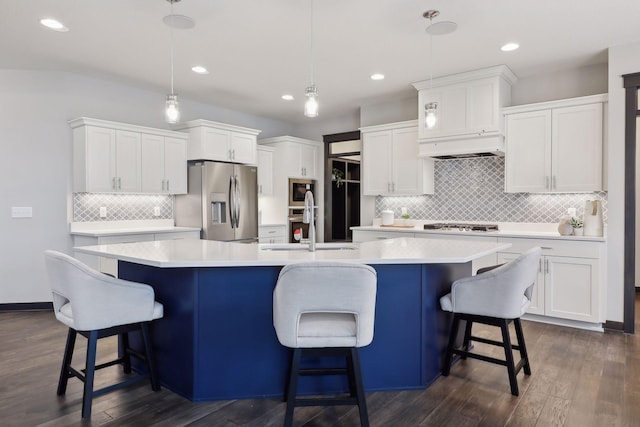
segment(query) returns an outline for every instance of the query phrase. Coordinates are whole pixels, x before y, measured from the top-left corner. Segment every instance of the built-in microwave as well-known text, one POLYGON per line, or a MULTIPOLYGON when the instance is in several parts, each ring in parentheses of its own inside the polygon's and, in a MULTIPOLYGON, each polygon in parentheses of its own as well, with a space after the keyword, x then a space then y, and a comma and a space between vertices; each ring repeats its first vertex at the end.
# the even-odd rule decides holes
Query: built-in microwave
MULTIPOLYGON (((315 191, 316 185, 316 181, 314 180, 303 179, 293 178, 289 178, 289 206, 304 206, 304 201, 307 188, 308 185, 315 199, 316 197, 315 191)), ((317 203, 319 202, 316 200, 314 201, 317 203)))

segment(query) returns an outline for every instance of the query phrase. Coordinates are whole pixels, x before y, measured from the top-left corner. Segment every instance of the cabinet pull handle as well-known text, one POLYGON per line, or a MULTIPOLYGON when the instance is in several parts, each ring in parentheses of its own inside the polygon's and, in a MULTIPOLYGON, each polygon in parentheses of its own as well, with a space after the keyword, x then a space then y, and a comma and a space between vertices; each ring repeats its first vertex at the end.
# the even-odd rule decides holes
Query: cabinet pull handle
POLYGON ((232 159, 235 160, 235 150, 236 149, 232 150, 232 159))
POLYGON ((170 191, 170 181, 168 178, 166 181, 166 190, 169 191, 170 191))
POLYGON ((163 178, 162 183, 162 191, 165 191, 165 181, 163 178))
POLYGON ((553 247, 543 246, 540 248, 543 250, 549 250, 553 249, 553 247))
POLYGON ((232 160, 231 149, 229 149, 228 152, 228 159, 231 160, 232 160))
POLYGON ((397 191, 395 189, 395 182, 392 182, 392 192, 393 192, 397 191))
POLYGON ((121 179, 119 176, 118 181, 118 189, 119 189, 123 188, 121 186, 121 179))
POLYGON ((540 259, 539 262, 539 273, 542 273, 542 259, 540 259))
POLYGON ((388 182, 388 187, 387 192, 390 193, 391 191, 391 184, 392 183, 388 182))
POLYGON ((553 189, 556 189, 557 187, 556 182, 556 178, 555 174, 552 178, 552 185, 553 189))
POLYGON ((546 189, 550 189, 550 181, 548 176, 545 176, 545 187, 546 189))
POLYGON ((115 182, 116 178, 114 176, 112 179, 112 189, 115 190, 116 190, 116 180, 115 182))
POLYGON ((548 259, 545 259, 545 274, 548 274, 549 272, 549 264, 548 259))

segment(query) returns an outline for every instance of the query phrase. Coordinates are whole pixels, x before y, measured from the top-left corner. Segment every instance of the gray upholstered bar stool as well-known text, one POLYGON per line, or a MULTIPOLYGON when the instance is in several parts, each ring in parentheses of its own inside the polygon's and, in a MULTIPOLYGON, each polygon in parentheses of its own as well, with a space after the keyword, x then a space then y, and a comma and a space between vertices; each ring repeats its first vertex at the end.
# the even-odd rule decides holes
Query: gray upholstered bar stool
POLYGON ((358 405, 361 425, 369 426, 358 349, 370 344, 373 338, 377 281, 375 269, 365 265, 328 262, 289 264, 281 270, 273 295, 273 309, 274 325, 278 339, 282 345, 294 349, 286 395, 286 407, 285 426, 292 425, 294 406, 358 405), (296 398, 299 375, 338 375, 348 375, 350 394, 346 397, 296 398), (346 358, 346 367, 310 369, 301 368, 302 356, 308 357, 341 356, 346 358))
POLYGON ((82 419, 91 417, 92 398, 149 378, 154 391, 160 390, 160 385, 153 359, 152 349, 148 326, 151 321, 163 317, 163 306, 154 300, 154 290, 148 285, 117 279, 94 270, 68 255, 53 251, 45 251, 45 257, 53 299, 54 312, 57 319, 69 328, 57 392, 58 396, 66 394, 67 382, 70 377, 75 377, 84 382, 82 410, 82 419), (122 363, 125 373, 131 373, 131 355, 146 362, 148 373, 134 376, 128 380, 94 391, 93 387, 95 370, 122 363), (112 361, 95 366, 97 339, 118 334, 120 339, 122 356, 112 361), (71 366, 73 352, 77 334, 88 338, 85 369, 77 370, 71 366), (128 332, 141 331, 145 354, 140 353, 130 348, 128 332))
POLYGON ((450 293, 440 299, 441 309, 454 313, 446 357, 442 371, 443 376, 449 375, 453 354, 458 354, 463 359, 469 357, 506 366, 512 394, 516 397, 519 393, 516 375, 522 368, 527 376, 531 374, 530 366, 520 319, 530 305, 532 293, 539 266, 541 248, 534 247, 509 263, 480 270, 476 276, 461 279, 454 282, 450 293), (475 322, 501 327, 502 341, 498 341, 472 336, 472 326, 475 322), (504 347, 505 360, 490 357, 480 354, 470 352, 470 344, 473 341, 504 347), (461 348, 454 348, 461 320, 466 321, 465 333, 461 348), (512 346, 509 333, 509 325, 512 321, 514 325, 518 344, 512 346), (512 349, 519 350, 521 357, 519 363, 515 366, 512 349))

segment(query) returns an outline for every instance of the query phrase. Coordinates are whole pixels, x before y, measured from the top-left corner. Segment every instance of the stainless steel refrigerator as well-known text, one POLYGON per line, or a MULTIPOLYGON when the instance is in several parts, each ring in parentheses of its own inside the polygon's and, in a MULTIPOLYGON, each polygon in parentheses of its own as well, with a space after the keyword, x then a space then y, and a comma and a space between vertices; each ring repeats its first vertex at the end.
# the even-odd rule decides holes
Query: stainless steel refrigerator
POLYGON ((257 167, 251 166, 218 162, 201 161, 194 163, 190 163, 188 169, 188 194, 175 196, 175 222, 177 226, 202 227, 201 238, 208 240, 233 241, 244 242, 258 242, 258 232, 257 167))

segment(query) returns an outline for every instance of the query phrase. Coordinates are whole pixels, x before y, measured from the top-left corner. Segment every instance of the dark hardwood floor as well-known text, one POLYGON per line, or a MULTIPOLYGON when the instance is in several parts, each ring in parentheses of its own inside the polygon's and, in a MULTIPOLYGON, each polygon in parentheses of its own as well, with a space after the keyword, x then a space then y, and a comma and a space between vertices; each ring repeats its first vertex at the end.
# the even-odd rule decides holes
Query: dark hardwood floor
MULTIPOLYGON (((505 368, 469 359, 454 366, 449 377, 440 377, 429 389, 422 391, 380 392, 367 394, 370 423, 376 426, 640 426, 640 336, 585 331, 525 321, 523 325, 534 373, 528 378, 519 373, 520 397, 511 396, 505 368)), ((74 379, 70 379, 66 397, 56 397, 56 386, 67 329, 55 320, 51 312, 0 313, 0 426, 69 426, 78 425, 135 426, 281 426, 284 418, 284 403, 277 399, 242 400, 193 403, 165 389, 156 394, 144 383, 94 399, 92 420, 83 422, 80 417, 82 384, 74 379)), ((295 424, 309 426, 359 426, 357 408, 347 407, 328 408, 298 408, 295 412, 295 424)), ((107 339, 99 345, 98 358, 103 361, 116 352, 116 339, 107 339)), ((112 367, 97 375, 96 387, 121 375, 119 368, 112 367)), ((85 350, 85 340, 79 337, 75 360, 79 367, 85 350)), ((484 326, 477 335, 499 338, 498 331, 484 326)), ((500 349, 476 343, 477 347, 499 356, 500 349)))

